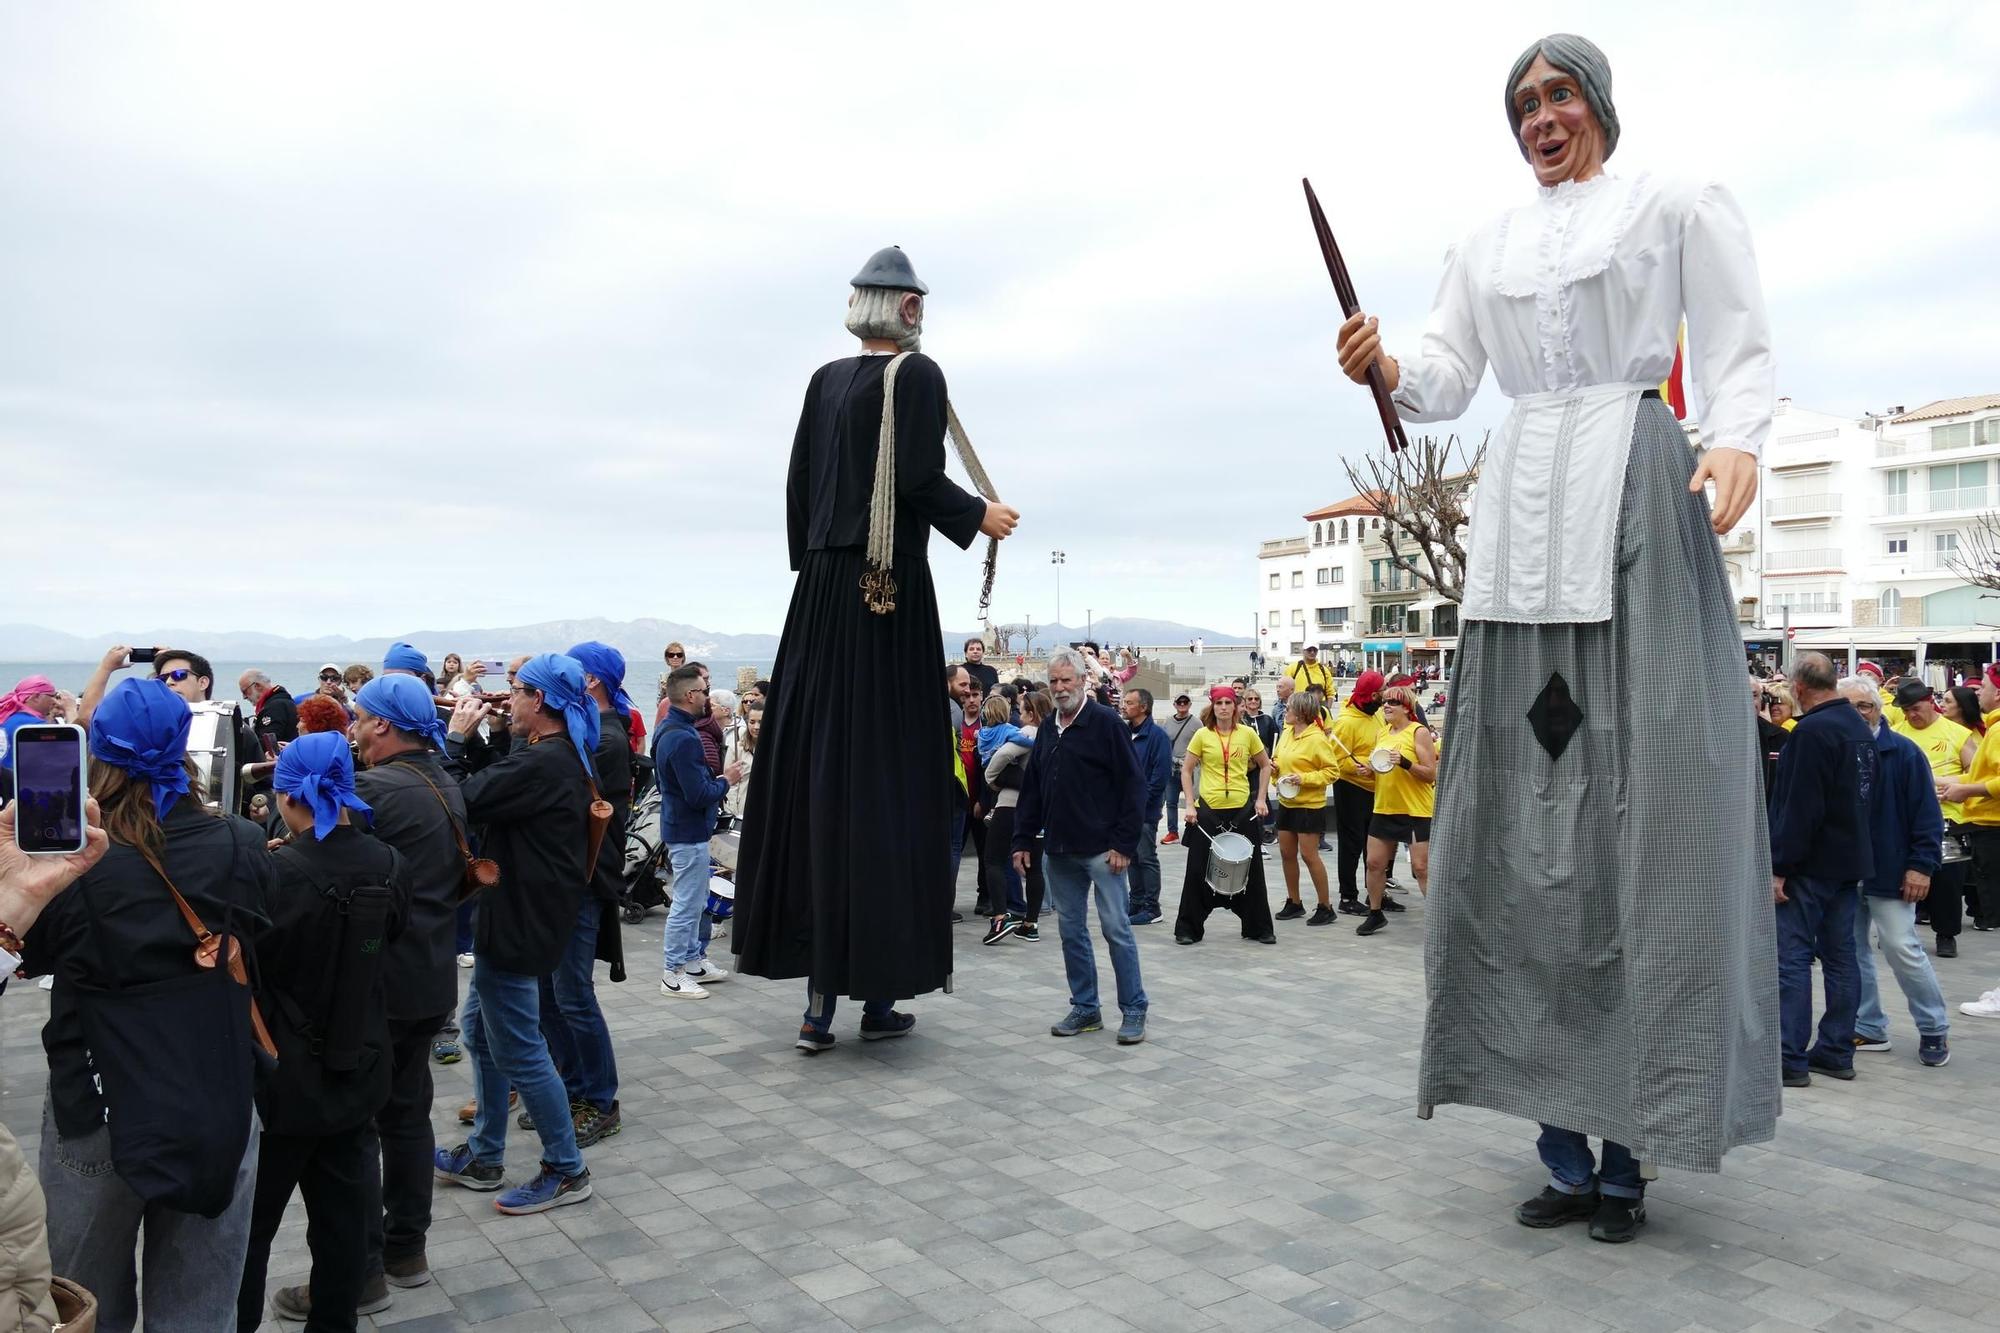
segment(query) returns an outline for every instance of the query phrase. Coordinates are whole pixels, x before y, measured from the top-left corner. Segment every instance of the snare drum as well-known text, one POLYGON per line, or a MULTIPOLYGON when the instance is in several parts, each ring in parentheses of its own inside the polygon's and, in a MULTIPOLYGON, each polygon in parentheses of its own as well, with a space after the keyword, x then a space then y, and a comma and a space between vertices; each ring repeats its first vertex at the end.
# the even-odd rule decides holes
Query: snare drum
POLYGON ((1942 839, 1941 861, 1945 864, 1963 863, 1971 860, 1969 842, 1960 826, 1948 825, 1942 839))

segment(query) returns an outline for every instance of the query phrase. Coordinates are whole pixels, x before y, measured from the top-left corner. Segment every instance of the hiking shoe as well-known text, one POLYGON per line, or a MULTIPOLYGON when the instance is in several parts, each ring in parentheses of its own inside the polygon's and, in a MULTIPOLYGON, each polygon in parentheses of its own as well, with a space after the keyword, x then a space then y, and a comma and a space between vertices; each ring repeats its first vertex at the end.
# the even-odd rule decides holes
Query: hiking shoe
POLYGON ((660 987, 661 994, 669 997, 698 999, 707 997, 708 991, 699 984, 682 968, 665 973, 660 987))
POLYGON ((589 1147, 605 1138, 617 1135, 622 1129, 622 1117, 619 1100, 614 1099, 609 1108, 601 1110, 590 1102, 579 1103, 573 1114, 576 1143, 579 1148, 589 1147))
POLYGON ((1950 1055, 1946 1037, 1942 1035, 1920 1037, 1919 1059, 1922 1064, 1928 1067, 1940 1067, 1949 1063, 1950 1055))
POLYGON ((1101 1013, 1097 1010, 1087 1010, 1079 1008, 1073 1008, 1066 1017, 1051 1027, 1051 1035, 1059 1037, 1070 1037, 1102 1029, 1101 1013))
POLYGON ((459 1062, 462 1058, 462 1047, 458 1041, 446 1038, 440 1038, 432 1043, 432 1057, 437 1064, 446 1065, 459 1062))
POLYGON ((1589 1226, 1589 1235, 1593 1240, 1610 1244, 1628 1243, 1635 1238, 1639 1227, 1646 1221, 1643 1199, 1604 1195, 1601 1199, 1589 1226))
POLYGON ((1156 910, 1146 910, 1129 914, 1129 924, 1136 926, 1155 924, 1162 919, 1162 914, 1156 910))
POLYGON ((731 978, 732 973, 716 965, 710 959, 702 958, 680 970, 684 976, 703 986, 708 986, 727 981, 731 978))
POLYGON ((482 1163, 475 1160, 468 1143, 451 1148, 435 1148, 434 1153, 434 1173, 437 1179, 453 1183, 478 1191, 491 1191, 499 1189, 503 1182, 503 1167, 498 1163, 482 1163))
POLYGON ((2000 1018, 2000 991, 1990 992, 1975 1001, 1962 1002, 1959 1007, 1961 1012, 1969 1016, 1987 1018, 2000 1018))
MULTIPOLYGON (((272 1295, 271 1306, 273 1315, 282 1320, 307 1322, 311 1316, 310 1284, 278 1288, 272 1295)), ((370 1315, 388 1310, 393 1303, 383 1274, 377 1274, 365 1283, 355 1313, 370 1315)), ((430 1280, 426 1271, 425 1280, 430 1280)))
POLYGON ((1315 908, 1307 922, 1308 927, 1317 927, 1332 924, 1337 919, 1337 915, 1333 908, 1325 904, 1321 904, 1315 908))
POLYGON ((1547 1185, 1536 1197, 1517 1206, 1515 1216, 1520 1225, 1540 1229, 1558 1227, 1575 1220, 1589 1218, 1597 1214, 1601 1198, 1595 1190, 1580 1194, 1570 1194, 1547 1185))
POLYGON ((864 1042, 896 1038, 907 1035, 916 1025, 915 1016, 893 1010, 879 1017, 864 1014, 860 1027, 860 1034, 864 1042))
MULTIPOLYGON (((529 1110, 523 1109, 516 1119, 517 1126, 523 1130, 530 1131, 535 1130, 535 1123, 529 1110)), ((573 1121, 580 1115, 582 1109, 587 1103, 573 1099, 569 1104, 569 1112, 573 1121)))
POLYGON ((1160 839, 1162 845, 1171 845, 1179 843, 1181 841, 1180 837, 1177 833, 1170 831, 1160 839))
POLYGON ((1021 920, 1009 914, 1000 914, 992 917, 988 931, 980 943, 984 945, 995 945, 1016 932, 1022 924, 1021 920))
POLYGON ((1386 924, 1386 917, 1384 912, 1378 910, 1369 912, 1365 920, 1356 929, 1357 935, 1366 936, 1376 933, 1385 928, 1386 924))
POLYGON ((1888 1036, 1876 1037, 1869 1037, 1858 1034, 1853 1038, 1853 1045, 1856 1052, 1888 1052, 1893 1048, 1888 1036))
POLYGON ((1389 913, 1400 913, 1406 910, 1405 906, 1385 892, 1383 898, 1382 911, 1389 913))
POLYGON ((1810 1071, 1820 1073, 1840 1081, 1853 1081, 1856 1077, 1856 1072, 1852 1066, 1840 1066, 1808 1056, 1808 1064, 1810 1071))
POLYGON ((1017 939, 1036 943, 1041 937, 1037 923, 1032 922, 1023 922, 1016 930, 1015 935, 1017 939))
POLYGON ((573 1176, 565 1177, 544 1162, 534 1178, 500 1195, 495 1204, 496 1210, 507 1215, 527 1215, 587 1200, 592 1192, 590 1173, 585 1169, 573 1176))
POLYGON ((1782 1086, 1790 1088, 1801 1088, 1811 1086, 1812 1081, 1810 1073, 1805 1070, 1793 1070, 1787 1069, 1782 1071, 1782 1086))
POLYGON ((1146 1016, 1144 1012, 1124 1015, 1116 1039, 1119 1045, 1127 1046, 1140 1044, 1145 1040, 1146 1016))
POLYGON ((812 1055, 832 1048, 836 1041, 835 1033, 806 1024, 802 1026, 794 1046, 807 1055, 812 1055))
POLYGON ((391 1261, 385 1260, 383 1267, 383 1277, 389 1285, 407 1289, 426 1286, 433 1280, 425 1254, 420 1253, 409 1258, 391 1261))
POLYGON ((1348 915, 1359 915, 1364 916, 1368 913, 1366 908, 1359 899, 1350 899, 1344 898, 1339 901, 1338 910, 1339 914, 1348 915))
POLYGON ((1286 921, 1298 919, 1307 915, 1301 903, 1295 900, 1288 900, 1276 915, 1274 919, 1278 921, 1286 921))
POLYGON ((1934 955, 1938 958, 1955 958, 1959 955, 1956 937, 1944 937, 1936 940, 1934 955))

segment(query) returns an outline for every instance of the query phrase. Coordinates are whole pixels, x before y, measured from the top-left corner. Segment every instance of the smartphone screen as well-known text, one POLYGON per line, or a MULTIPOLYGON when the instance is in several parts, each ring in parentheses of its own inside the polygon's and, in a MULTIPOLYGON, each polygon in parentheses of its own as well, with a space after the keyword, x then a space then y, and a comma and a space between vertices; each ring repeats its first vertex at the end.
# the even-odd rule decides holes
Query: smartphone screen
POLYGON ((83 730, 73 725, 33 724, 19 728, 15 734, 13 756, 17 789, 16 841, 22 850, 31 853, 57 853, 82 851, 86 843, 84 814, 86 769, 83 730))

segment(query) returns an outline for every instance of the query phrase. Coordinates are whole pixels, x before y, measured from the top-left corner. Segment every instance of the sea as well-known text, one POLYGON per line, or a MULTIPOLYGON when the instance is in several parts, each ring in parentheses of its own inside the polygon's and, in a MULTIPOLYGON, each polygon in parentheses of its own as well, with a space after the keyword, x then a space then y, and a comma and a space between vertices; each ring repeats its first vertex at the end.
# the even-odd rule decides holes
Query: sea
MULTIPOLYGON (((214 661, 216 674, 212 697, 223 702, 237 699, 236 682, 245 671, 259 670, 297 696, 316 690, 322 662, 244 662, 214 661)), ((47 677, 59 688, 80 696, 97 666, 91 662, 0 662, 0 693, 5 693, 20 679, 38 674, 47 677)), ((628 663, 627 691, 642 708, 647 710, 657 694, 658 680, 664 669, 664 661, 628 663)), ((735 690, 741 670, 753 670, 755 678, 769 677, 770 662, 719 658, 704 661, 716 686, 735 690)), ((114 674, 113 681, 150 675, 150 667, 141 665, 114 674)), ((379 663, 367 663, 379 672, 379 663)), ((349 663, 337 663, 344 670, 349 663)))

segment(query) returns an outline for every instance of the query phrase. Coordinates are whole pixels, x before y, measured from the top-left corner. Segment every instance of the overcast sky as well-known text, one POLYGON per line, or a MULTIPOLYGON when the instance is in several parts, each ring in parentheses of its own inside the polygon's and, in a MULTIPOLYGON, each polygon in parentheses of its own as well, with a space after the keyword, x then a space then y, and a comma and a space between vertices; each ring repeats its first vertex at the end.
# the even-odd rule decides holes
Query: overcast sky
MULTIPOLYGON (((1776 334, 1781 394, 1842 413, 2000 388, 2000 5, 1747 5, 1711 5, 776 5, 8 5, 0 9, 0 535, 0 616, 85 633, 157 625, 356 635, 581 616, 662 616, 725 632, 776 631, 791 588, 782 529, 782 473, 807 376, 854 346, 840 326, 849 277, 878 245, 902 243, 932 289, 925 341, 998 488, 1025 516, 1001 555, 995 619, 1055 616, 1051 548, 1066 549, 1061 610, 1163 617, 1246 633, 1255 609, 1255 543, 1302 530, 1299 513, 1347 494, 1339 457, 1380 444, 1372 405, 1334 369, 1335 300, 1310 233, 1297 178, 1313 177, 1361 293, 1395 346, 1421 328, 1445 245, 1533 188, 1501 110, 1510 60, 1542 32, 1576 27, 1608 51, 1624 135, 1611 169, 1710 175, 1734 187, 1754 227, 1776 334)), ((972 622, 978 559, 932 541, 945 624, 972 622)), ((1459 428, 1476 437, 1505 413, 1490 383, 1459 428)))

